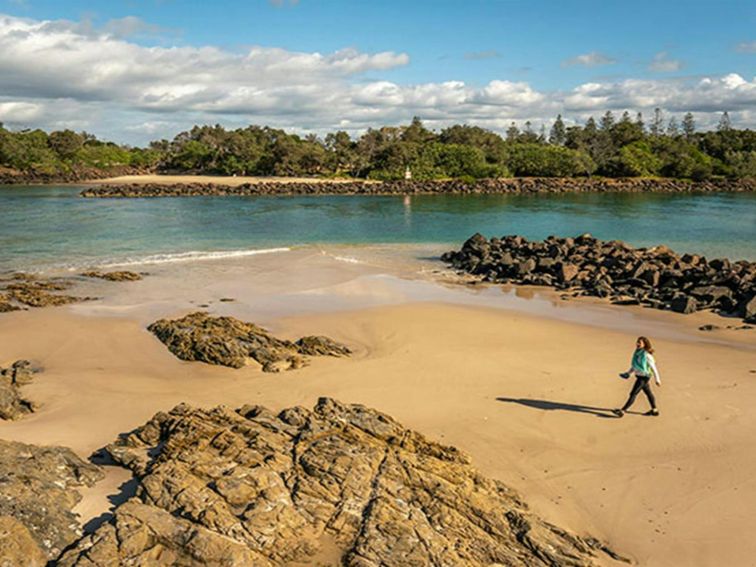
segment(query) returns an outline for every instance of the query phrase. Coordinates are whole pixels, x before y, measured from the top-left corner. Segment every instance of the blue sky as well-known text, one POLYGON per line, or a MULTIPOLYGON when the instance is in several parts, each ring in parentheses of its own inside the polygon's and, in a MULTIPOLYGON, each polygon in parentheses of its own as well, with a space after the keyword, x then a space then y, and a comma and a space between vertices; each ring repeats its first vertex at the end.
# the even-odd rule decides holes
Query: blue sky
MULTIPOLYGON (((20 71, 23 61, 0 60, 0 70, 18 85, 0 85, 0 119, 12 125, 22 123, 9 110, 24 108, 30 125, 84 124, 88 121, 74 115, 91 104, 90 130, 136 141, 191 126, 191 120, 216 121, 230 125, 267 121, 279 126, 306 131, 322 131, 339 127, 356 132, 368 126, 405 121, 416 113, 438 127, 451 122, 477 122, 497 130, 512 121, 548 121, 558 112, 577 122, 606 110, 647 111, 657 105, 674 115, 691 107, 703 128, 715 122, 717 113, 728 109, 739 126, 754 126, 756 97, 756 3, 752 1, 684 2, 677 1, 599 2, 449 1, 394 2, 283 0, 204 2, 184 0, 104 1, 0 0, 0 14, 32 23, 58 22, 35 31, 36 40, 52 48, 45 39, 65 26, 89 40, 97 34, 113 61, 123 56, 122 67, 141 49, 178 47, 217 50, 226 58, 227 72, 215 79, 208 65, 198 64, 208 85, 200 97, 197 84, 178 86, 176 77, 163 78, 173 91, 160 90, 161 105, 153 99, 132 103, 98 85, 68 93, 46 87, 40 75, 30 78, 20 71), (310 63, 303 61, 302 80, 298 80, 297 54, 327 56, 349 50, 350 72, 329 59, 312 76, 310 63), (234 56, 245 57, 253 48, 265 53, 264 61, 231 77, 234 56), (330 83, 341 96, 329 97, 329 107, 320 111, 314 97, 325 98, 330 83), (267 76, 281 58, 288 60, 290 74, 267 76), (57 120, 45 107, 56 100, 64 112, 57 120), (226 85, 225 93, 212 93, 220 83, 226 85), (140 120, 145 126, 141 134, 136 129, 140 120)), ((27 58, 42 57, 42 52, 29 40, 27 58)), ((61 66, 86 64, 81 57, 66 61, 64 56, 61 66)), ((97 51, 97 42, 89 41, 75 48, 97 51)), ((186 60, 181 64, 185 77, 193 75, 186 60)), ((48 59, 57 57, 55 50, 43 52, 48 59)), ((132 76, 122 69, 124 82, 132 76)))

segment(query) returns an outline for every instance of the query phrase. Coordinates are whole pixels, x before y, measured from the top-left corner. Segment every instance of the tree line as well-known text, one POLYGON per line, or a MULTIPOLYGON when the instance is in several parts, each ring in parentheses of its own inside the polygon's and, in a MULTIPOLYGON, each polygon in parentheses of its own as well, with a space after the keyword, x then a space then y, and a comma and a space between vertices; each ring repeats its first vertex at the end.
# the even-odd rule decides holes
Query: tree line
POLYGON ((0 166, 47 175, 61 174, 83 167, 102 169, 127 166, 161 172, 232 175, 341 176, 386 180, 403 178, 408 168, 414 179, 460 178, 467 179, 519 176, 590 176, 625 177, 654 176, 695 179, 756 177, 756 131, 733 128, 725 111, 715 131, 697 132, 693 114, 687 113, 680 122, 674 116, 667 120, 658 108, 647 124, 640 113, 633 117, 626 111, 619 118, 607 111, 598 121, 591 117, 582 125, 566 125, 560 114, 547 131, 544 126, 536 133, 529 121, 520 126, 512 123, 503 136, 478 126, 454 125, 438 132, 427 129, 418 117, 407 125, 370 128, 356 140, 343 130, 320 137, 313 135, 302 136, 271 127, 251 126, 231 130, 220 126, 196 126, 168 140, 153 141, 145 148, 135 148, 102 141, 89 134, 67 130, 48 133, 41 130, 8 131, 0 123, 0 166))

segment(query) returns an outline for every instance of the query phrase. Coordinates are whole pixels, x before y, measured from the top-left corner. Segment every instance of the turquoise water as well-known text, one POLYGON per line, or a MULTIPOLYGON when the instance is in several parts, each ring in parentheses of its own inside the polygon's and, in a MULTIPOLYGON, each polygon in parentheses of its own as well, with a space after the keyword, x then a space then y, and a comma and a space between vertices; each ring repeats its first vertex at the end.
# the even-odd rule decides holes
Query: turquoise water
POLYGON ((455 248, 477 230, 488 236, 516 233, 532 238, 590 232, 600 238, 625 240, 636 245, 665 244, 680 252, 698 252, 707 255, 756 260, 756 194, 698 194, 692 195, 646 194, 489 195, 413 196, 408 200, 396 196, 210 197, 143 199, 86 199, 78 197, 78 189, 69 187, 0 187, 0 271, 82 266, 134 261, 148 257, 157 262, 214 251, 222 253, 317 243, 443 243, 455 248))

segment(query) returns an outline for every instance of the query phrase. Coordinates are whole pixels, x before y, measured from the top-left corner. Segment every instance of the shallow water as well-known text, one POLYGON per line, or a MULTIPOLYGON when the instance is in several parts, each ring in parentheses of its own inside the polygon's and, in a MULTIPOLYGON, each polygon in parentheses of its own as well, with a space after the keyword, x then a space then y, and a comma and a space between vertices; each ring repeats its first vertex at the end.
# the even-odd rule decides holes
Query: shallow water
POLYGON ((78 196, 79 188, 50 186, 42 187, 0 187, 0 270, 41 269, 149 261, 156 263, 197 259, 212 253, 218 256, 250 254, 257 250, 321 243, 363 244, 386 243, 442 243, 454 248, 476 231, 489 236, 517 233, 539 240, 551 234, 574 235, 588 231, 599 238, 625 240, 636 245, 665 244, 678 251, 756 261, 756 194, 613 194, 471 195, 375 196, 211 197, 143 199, 85 199, 78 196))

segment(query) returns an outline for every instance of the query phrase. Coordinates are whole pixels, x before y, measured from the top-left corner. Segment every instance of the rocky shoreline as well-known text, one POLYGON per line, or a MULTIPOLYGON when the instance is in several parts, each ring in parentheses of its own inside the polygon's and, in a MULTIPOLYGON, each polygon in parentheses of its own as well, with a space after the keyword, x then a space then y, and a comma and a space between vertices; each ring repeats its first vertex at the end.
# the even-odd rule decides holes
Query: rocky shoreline
POLYGON ((678 255, 667 247, 635 248, 621 241, 602 241, 587 234, 572 238, 558 238, 553 236, 538 242, 514 235, 488 239, 476 233, 460 249, 443 254, 441 259, 463 273, 471 274, 489 282, 545 286, 569 292, 574 296, 584 295, 607 298, 620 305, 640 305, 687 314, 702 310, 711 310, 724 316, 741 318, 747 323, 756 323, 756 263, 745 261, 733 262, 727 259, 712 259, 690 254, 678 255))
POLYGON ((168 184, 150 183, 104 184, 87 188, 80 193, 82 197, 119 198, 212 196, 297 195, 371 195, 436 194, 560 193, 577 192, 658 192, 677 193, 700 192, 756 192, 756 179, 693 181, 674 179, 627 178, 623 179, 595 178, 508 178, 504 179, 486 179, 468 182, 458 180, 436 181, 405 181, 383 182, 354 181, 340 182, 319 181, 307 182, 273 182, 247 183, 236 186, 211 183, 190 183, 168 184))

